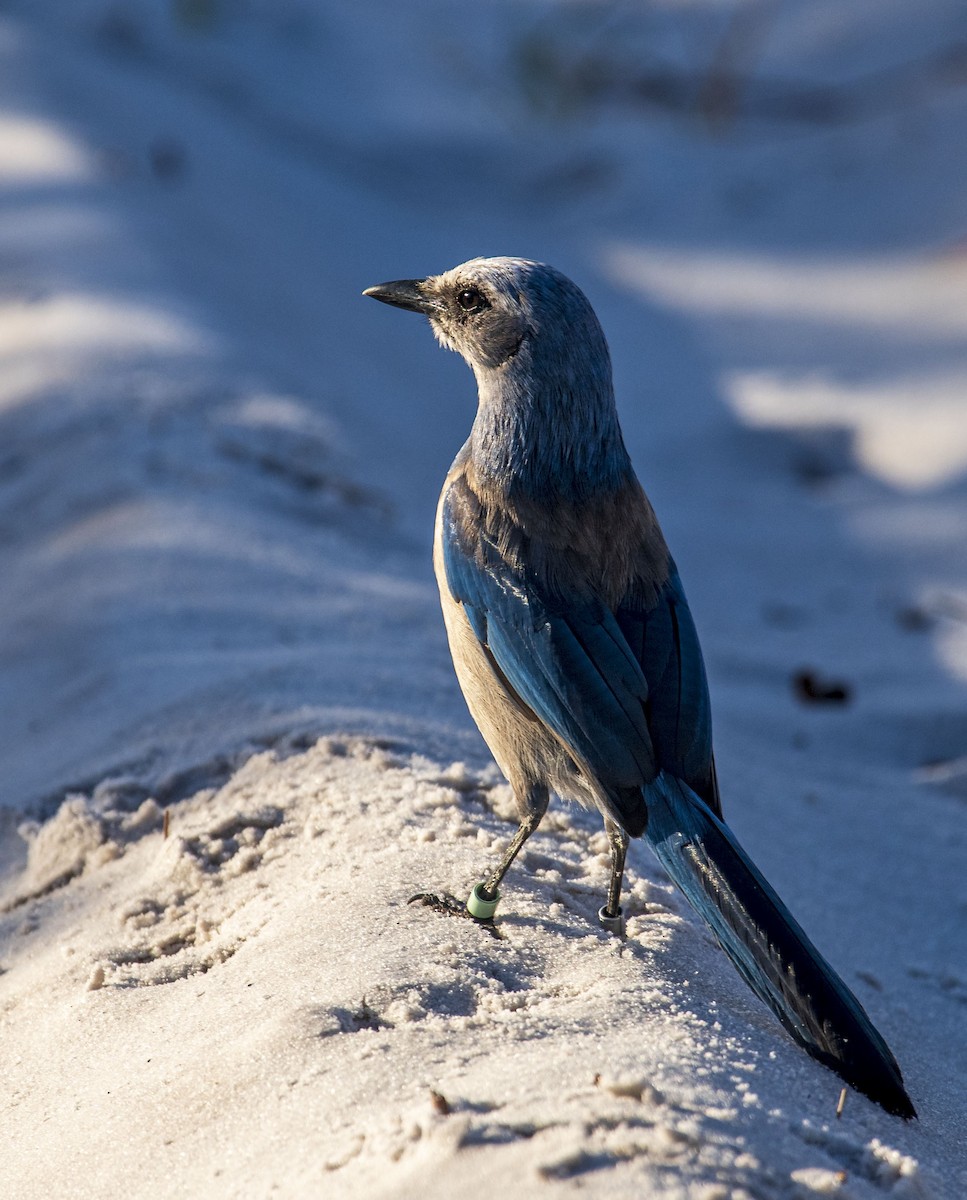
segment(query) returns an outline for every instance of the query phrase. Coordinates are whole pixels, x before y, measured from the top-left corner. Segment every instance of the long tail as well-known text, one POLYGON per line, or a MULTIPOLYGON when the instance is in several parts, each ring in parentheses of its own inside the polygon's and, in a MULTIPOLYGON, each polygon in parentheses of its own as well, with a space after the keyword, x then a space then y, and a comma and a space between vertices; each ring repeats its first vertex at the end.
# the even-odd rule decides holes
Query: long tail
POLYGON ((711 928, 720 944, 753 991, 770 1007, 790 1034, 806 1051, 889 1112, 905 1118, 917 1116, 894 1057, 849 988, 822 957, 728 829, 688 787, 676 779, 661 775, 647 791, 649 817, 646 835, 667 872, 711 928))

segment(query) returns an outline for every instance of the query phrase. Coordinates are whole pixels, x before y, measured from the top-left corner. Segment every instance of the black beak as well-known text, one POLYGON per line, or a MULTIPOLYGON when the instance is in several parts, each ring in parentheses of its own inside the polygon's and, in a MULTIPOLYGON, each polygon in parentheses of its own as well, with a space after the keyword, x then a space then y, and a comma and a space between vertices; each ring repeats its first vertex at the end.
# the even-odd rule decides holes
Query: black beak
POLYGON ((434 301, 426 297, 422 289, 426 280, 398 280, 381 284, 365 289, 364 295, 388 304, 408 310, 428 314, 435 306, 434 301))

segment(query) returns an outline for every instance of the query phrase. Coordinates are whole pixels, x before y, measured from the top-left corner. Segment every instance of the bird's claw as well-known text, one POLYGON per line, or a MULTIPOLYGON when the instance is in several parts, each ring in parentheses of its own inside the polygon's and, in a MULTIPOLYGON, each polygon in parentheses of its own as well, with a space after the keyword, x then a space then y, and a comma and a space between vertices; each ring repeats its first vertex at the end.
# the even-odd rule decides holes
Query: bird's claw
POLYGON ((476 925, 481 926, 492 936, 499 939, 501 936, 494 924, 492 919, 481 919, 473 916, 467 909, 466 904, 447 894, 440 895, 420 892, 410 897, 407 903, 412 904, 418 902, 438 913, 445 916, 462 918, 471 921, 476 925))
POLYGON ((465 905, 455 898, 445 894, 441 897, 435 894, 422 892, 411 896, 407 903, 411 904, 418 901, 437 912, 444 915, 461 917, 472 919, 466 909, 465 905))

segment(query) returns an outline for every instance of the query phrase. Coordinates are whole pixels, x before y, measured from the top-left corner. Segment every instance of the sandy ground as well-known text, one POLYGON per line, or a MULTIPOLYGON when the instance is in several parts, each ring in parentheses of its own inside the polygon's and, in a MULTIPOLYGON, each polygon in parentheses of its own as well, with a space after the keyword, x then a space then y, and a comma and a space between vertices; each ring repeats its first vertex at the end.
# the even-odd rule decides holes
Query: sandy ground
POLYGON ((387 3, 169 4, 132 0, 10 0, 0 18, 0 992, 6 1195, 446 1197, 481 1189, 527 1196, 955 1200, 967 1193, 967 867, 963 824, 967 782, 967 159, 966 19, 956 3, 802 3, 686 6, 387 3), (465 894, 513 833, 511 798, 465 712, 449 664, 427 553, 436 491, 473 418, 473 379, 419 322, 358 296, 372 282, 436 271, 483 252, 553 261, 585 287, 609 335, 626 438, 681 568, 709 662, 725 810, 739 836, 893 1046, 922 1119, 907 1126, 853 1093, 837 1120, 838 1079, 803 1055, 747 990, 641 845, 629 857, 626 941, 608 938, 593 920, 607 879, 607 843, 592 815, 555 806, 508 879, 495 937, 406 901, 422 888, 465 894), (799 671, 848 691, 842 704, 808 704, 793 685, 799 671))

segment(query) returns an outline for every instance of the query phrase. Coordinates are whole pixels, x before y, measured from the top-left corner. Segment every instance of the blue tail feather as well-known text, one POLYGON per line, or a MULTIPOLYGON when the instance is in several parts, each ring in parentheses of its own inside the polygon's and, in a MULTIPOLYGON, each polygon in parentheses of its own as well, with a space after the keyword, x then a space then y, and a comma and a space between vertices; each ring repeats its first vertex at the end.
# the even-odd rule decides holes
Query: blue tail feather
POLYGON ((663 774, 646 789, 648 816, 646 835, 666 871, 702 917, 751 989, 769 1006, 795 1040, 814 1057, 892 1113, 908 1118, 916 1115, 894 1057, 852 992, 816 949, 725 824, 681 781, 663 774))

